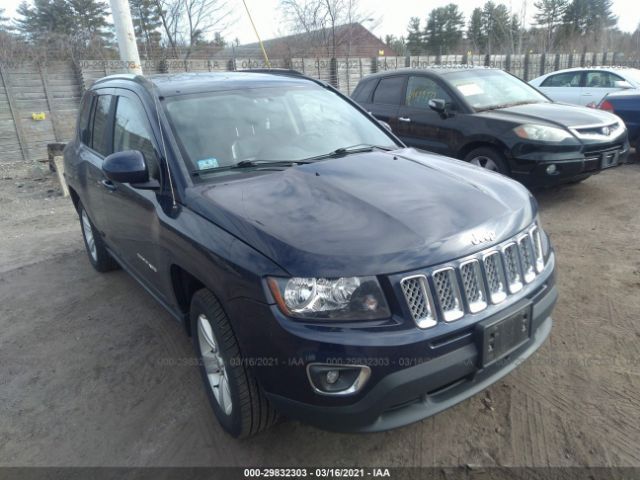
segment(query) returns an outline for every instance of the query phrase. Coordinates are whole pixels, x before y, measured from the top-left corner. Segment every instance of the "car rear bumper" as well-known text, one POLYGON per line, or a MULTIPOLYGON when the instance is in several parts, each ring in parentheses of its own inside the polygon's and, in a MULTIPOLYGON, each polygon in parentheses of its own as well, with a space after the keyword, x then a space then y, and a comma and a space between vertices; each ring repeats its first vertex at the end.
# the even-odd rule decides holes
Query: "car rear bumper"
MULTIPOLYGON (((397 428, 423 419, 438 413, 478 393, 510 372, 540 347, 549 334, 552 325, 551 312, 557 299, 556 286, 549 282, 533 300, 531 335, 528 341, 503 358, 484 368, 479 365, 480 350, 477 339, 450 351, 446 354, 405 369, 398 370, 385 376, 357 402, 345 405, 331 406, 305 403, 272 393, 267 393, 269 400, 274 407, 284 415, 328 430, 358 432, 373 432, 397 428)), ((508 312, 500 312, 497 316, 508 312)))

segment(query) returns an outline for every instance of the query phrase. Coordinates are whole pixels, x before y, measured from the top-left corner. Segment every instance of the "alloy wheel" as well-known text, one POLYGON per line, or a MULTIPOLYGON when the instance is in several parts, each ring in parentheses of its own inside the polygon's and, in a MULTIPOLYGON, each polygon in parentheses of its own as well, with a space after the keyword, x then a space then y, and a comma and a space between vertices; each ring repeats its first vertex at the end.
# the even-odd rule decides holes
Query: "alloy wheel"
POLYGON ((81 213, 82 229, 84 238, 88 249, 91 256, 94 261, 97 261, 97 250, 94 237, 92 228, 91 223, 86 212, 83 207, 81 213))
POLYGON ((220 352, 219 343, 216 339, 209 319, 203 314, 198 315, 198 340, 203 364, 212 393, 221 410, 227 415, 231 415, 233 408, 233 404, 230 391, 229 381, 225 364, 220 352))
POLYGON ((477 166, 487 169, 492 171, 499 172, 499 169, 495 161, 489 157, 485 156, 479 156, 471 159, 470 163, 477 166))

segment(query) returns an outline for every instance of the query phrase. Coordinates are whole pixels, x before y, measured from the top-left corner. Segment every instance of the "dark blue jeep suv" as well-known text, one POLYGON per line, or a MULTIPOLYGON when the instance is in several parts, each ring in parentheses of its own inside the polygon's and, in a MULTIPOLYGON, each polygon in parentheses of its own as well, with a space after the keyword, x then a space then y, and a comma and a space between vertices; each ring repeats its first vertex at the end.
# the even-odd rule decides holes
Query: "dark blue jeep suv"
POLYGON ((98 80, 83 97, 75 139, 65 149, 65 174, 79 218, 90 262, 100 273, 120 266, 134 277, 185 326, 193 341, 213 410, 224 429, 237 438, 254 434, 275 422, 279 414, 329 429, 349 431, 376 431, 398 427, 428 417, 472 395, 504 376, 541 345, 551 330, 551 312, 556 300, 554 253, 538 220, 536 202, 524 187, 502 175, 458 161, 406 148, 394 135, 358 105, 328 85, 292 72, 290 71, 166 75, 148 77, 120 75, 98 80))

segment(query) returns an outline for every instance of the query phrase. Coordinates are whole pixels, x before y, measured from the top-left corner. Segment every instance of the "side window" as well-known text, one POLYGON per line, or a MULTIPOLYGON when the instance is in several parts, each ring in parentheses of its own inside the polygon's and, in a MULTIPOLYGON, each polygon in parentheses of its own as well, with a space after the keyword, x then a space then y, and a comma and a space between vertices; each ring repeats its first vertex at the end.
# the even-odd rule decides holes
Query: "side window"
POLYGON ((151 128, 146 115, 140 102, 135 101, 127 97, 119 96, 117 102, 114 126, 114 131, 113 146, 114 152, 130 150, 137 150, 143 153, 151 176, 153 178, 158 178, 158 162, 152 140, 151 128))
POLYGON ((112 97, 111 95, 102 95, 97 97, 95 105, 93 118, 91 148, 105 157, 111 153, 111 148, 109 136, 110 132, 109 123, 109 116, 112 97))
POLYGON ((354 100, 358 102, 369 102, 371 94, 376 84, 376 80, 370 80, 368 81, 363 81, 354 93, 354 100))
POLYGON ((383 78, 379 83, 374 93, 373 102, 379 104, 399 105, 401 100, 402 90, 405 78, 404 76, 394 76, 392 77, 383 78))
POLYGON ((578 71, 573 72, 567 72, 553 75, 545 79, 541 85, 541 87, 580 87, 580 80, 582 72, 578 71))
POLYGON ((410 107, 421 108, 428 108, 428 101, 432 99, 442 99, 451 104, 451 98, 441 86, 435 80, 421 76, 410 76, 408 82, 406 94, 406 105, 410 107))
POLYGON ((609 72, 601 72, 596 71, 592 72, 588 72, 586 80, 586 86, 590 88, 615 88, 615 81, 622 81, 623 79, 617 75, 613 74, 609 72))
POLYGON ((88 92, 83 98, 79 117, 78 122, 78 133, 80 142, 86 145, 89 145, 91 140, 91 135, 90 120, 94 96, 92 93, 88 92))

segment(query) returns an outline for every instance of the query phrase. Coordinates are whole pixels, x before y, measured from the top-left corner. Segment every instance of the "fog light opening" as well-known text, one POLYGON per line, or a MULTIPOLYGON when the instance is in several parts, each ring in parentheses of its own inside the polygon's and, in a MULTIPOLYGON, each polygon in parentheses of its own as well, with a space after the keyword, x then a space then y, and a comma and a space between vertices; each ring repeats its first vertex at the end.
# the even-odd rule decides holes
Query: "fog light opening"
POLYGON ((326 374, 326 382, 331 385, 335 384, 338 381, 340 374, 338 370, 328 370, 326 374))
POLYGON ((349 395, 354 394, 361 390, 369 378, 372 370, 367 366, 357 365, 342 365, 314 363, 307 365, 307 375, 312 388, 317 393, 323 395, 349 395))
POLYGON ((546 173, 550 175, 554 175, 558 173, 558 170, 556 165, 555 164, 551 164, 546 167, 546 173))

